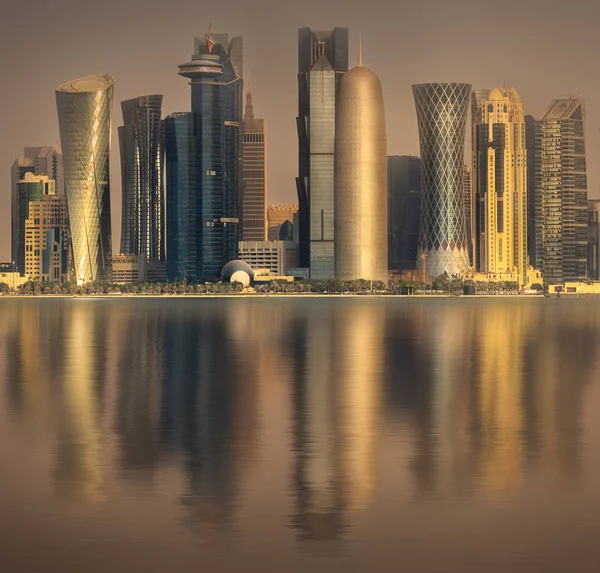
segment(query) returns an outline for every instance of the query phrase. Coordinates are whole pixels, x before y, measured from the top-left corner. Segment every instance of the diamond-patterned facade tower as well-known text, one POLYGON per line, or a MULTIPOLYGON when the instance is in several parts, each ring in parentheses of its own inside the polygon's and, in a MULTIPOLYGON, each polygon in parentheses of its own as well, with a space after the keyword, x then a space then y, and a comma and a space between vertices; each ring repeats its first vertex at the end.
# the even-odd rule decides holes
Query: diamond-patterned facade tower
POLYGON ((62 85, 56 91, 59 124, 63 156, 64 174, 73 249, 73 265, 77 282, 110 281, 112 273, 111 225, 110 204, 109 162, 113 86, 113 79, 107 75, 97 75, 76 80, 62 85))
POLYGON ((471 90, 471 85, 455 83, 414 84, 413 91, 417 114, 422 164, 422 195, 421 220, 417 263, 420 270, 425 260, 427 274, 434 277, 447 273, 449 277, 465 272, 469 266, 469 259, 463 198, 463 181, 465 130, 471 90))

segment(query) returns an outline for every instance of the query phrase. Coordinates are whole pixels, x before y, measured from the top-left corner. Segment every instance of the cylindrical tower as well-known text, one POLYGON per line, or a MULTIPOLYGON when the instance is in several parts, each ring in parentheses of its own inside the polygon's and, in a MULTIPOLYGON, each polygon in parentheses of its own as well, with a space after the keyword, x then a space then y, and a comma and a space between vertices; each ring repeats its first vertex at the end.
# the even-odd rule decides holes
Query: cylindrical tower
POLYGON ((446 273, 450 276, 465 272, 469 265, 469 259, 463 198, 463 181, 465 130, 471 90, 471 85, 455 83, 414 84, 413 91, 417 113, 422 165, 422 200, 419 245, 417 263, 420 271, 425 263, 427 274, 433 278, 446 273))
POLYGON ((113 79, 107 75, 98 75, 71 81, 57 88, 56 93, 60 134, 63 153, 64 174, 73 250, 75 279, 79 282, 110 281, 112 273, 111 221, 110 202, 109 160, 113 91, 113 79))
POLYGON ((336 108, 335 162, 335 277, 344 280, 366 279, 387 282, 388 275, 387 262, 387 148, 383 94, 379 77, 372 71, 360 64, 342 76, 336 108))

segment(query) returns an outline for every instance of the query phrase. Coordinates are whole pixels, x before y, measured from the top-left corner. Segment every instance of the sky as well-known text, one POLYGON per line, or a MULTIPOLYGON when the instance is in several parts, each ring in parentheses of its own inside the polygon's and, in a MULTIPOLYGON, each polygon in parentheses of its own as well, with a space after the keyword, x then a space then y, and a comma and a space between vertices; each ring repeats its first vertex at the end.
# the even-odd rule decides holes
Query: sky
POLYGON ((0 261, 10 260, 10 166, 26 146, 60 144, 54 89, 64 82, 96 73, 109 73, 116 79, 111 158, 111 195, 114 251, 119 251, 121 211, 120 167, 116 129, 123 122, 119 102, 143 94, 164 93, 163 113, 190 110, 190 91, 186 80, 177 75, 177 65, 190 60, 194 37, 203 35, 212 21, 213 31, 244 37, 244 66, 251 74, 255 116, 266 118, 268 155, 268 203, 296 203, 297 142, 295 120, 297 113, 297 29, 306 26, 321 30, 343 25, 350 29, 351 66, 356 63, 358 36, 362 37, 364 63, 379 74, 384 88, 389 155, 420 154, 411 84, 420 82, 457 81, 470 83, 477 89, 514 86, 522 97, 525 112, 540 117, 554 98, 581 95, 586 101, 587 150, 590 198, 599 197, 600 109, 599 36, 600 4, 597 0, 506 0, 496 3, 479 0, 421 0, 412 3, 395 0, 299 0, 231 0, 211 3, 194 0, 99 0, 28 0, 25 10, 21 2, 6 0, 0 8, 0 211, 0 261))

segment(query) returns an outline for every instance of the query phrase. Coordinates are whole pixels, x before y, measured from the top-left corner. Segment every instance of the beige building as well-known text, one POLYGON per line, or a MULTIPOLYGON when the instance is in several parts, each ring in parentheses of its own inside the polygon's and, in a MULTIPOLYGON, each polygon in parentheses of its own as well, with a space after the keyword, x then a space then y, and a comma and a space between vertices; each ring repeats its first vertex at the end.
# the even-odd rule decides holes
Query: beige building
POLYGON ((40 200, 29 202, 28 217, 25 222, 25 274, 35 281, 62 283, 68 279, 69 259, 70 248, 69 243, 67 200, 65 195, 48 194, 42 196, 40 200))
POLYGON ((254 269, 268 269, 272 275, 283 276, 288 275, 288 269, 295 268, 298 262, 297 253, 297 244, 292 241, 243 241, 239 243, 239 259, 246 262, 254 269))
POLYGON ((266 220, 266 141, 265 119, 255 118, 249 81, 248 83, 245 112, 243 122, 242 172, 243 182, 243 223, 242 236, 244 241, 263 241, 267 239, 266 220))
POLYGON ((275 241, 279 240, 279 233, 282 225, 287 221, 294 222, 294 216, 298 211, 298 205, 291 205, 269 205, 267 209, 268 237, 268 241, 275 241))
POLYGON ((161 282, 166 280, 166 264, 163 262, 147 262, 145 255, 129 255, 119 254, 112 257, 112 282, 116 284, 132 284, 137 282, 146 281, 161 282))
POLYGON ((0 283, 6 284, 12 290, 16 290, 20 286, 28 282, 30 277, 26 276, 22 276, 16 269, 15 265, 11 263, 0 263, 0 283))
POLYGON ((477 103, 474 107, 475 114, 474 119, 474 171, 477 175, 476 187, 478 220, 476 220, 477 236, 477 269, 482 273, 507 274, 517 273, 521 286, 527 283, 527 163, 525 141, 525 127, 522 103, 515 89, 503 90, 495 88, 487 94, 476 91, 477 103))

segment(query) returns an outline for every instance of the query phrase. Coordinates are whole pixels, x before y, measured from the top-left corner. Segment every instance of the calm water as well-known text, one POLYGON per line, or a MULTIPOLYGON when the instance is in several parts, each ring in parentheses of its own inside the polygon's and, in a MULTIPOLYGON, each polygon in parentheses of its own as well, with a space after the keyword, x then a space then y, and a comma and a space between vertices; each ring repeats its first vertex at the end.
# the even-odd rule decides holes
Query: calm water
POLYGON ((596 572, 600 569, 600 300, 483 300, 307 299, 247 300, 150 299, 104 300, 0 299, 0 572, 32 572, 323 572, 596 572))

